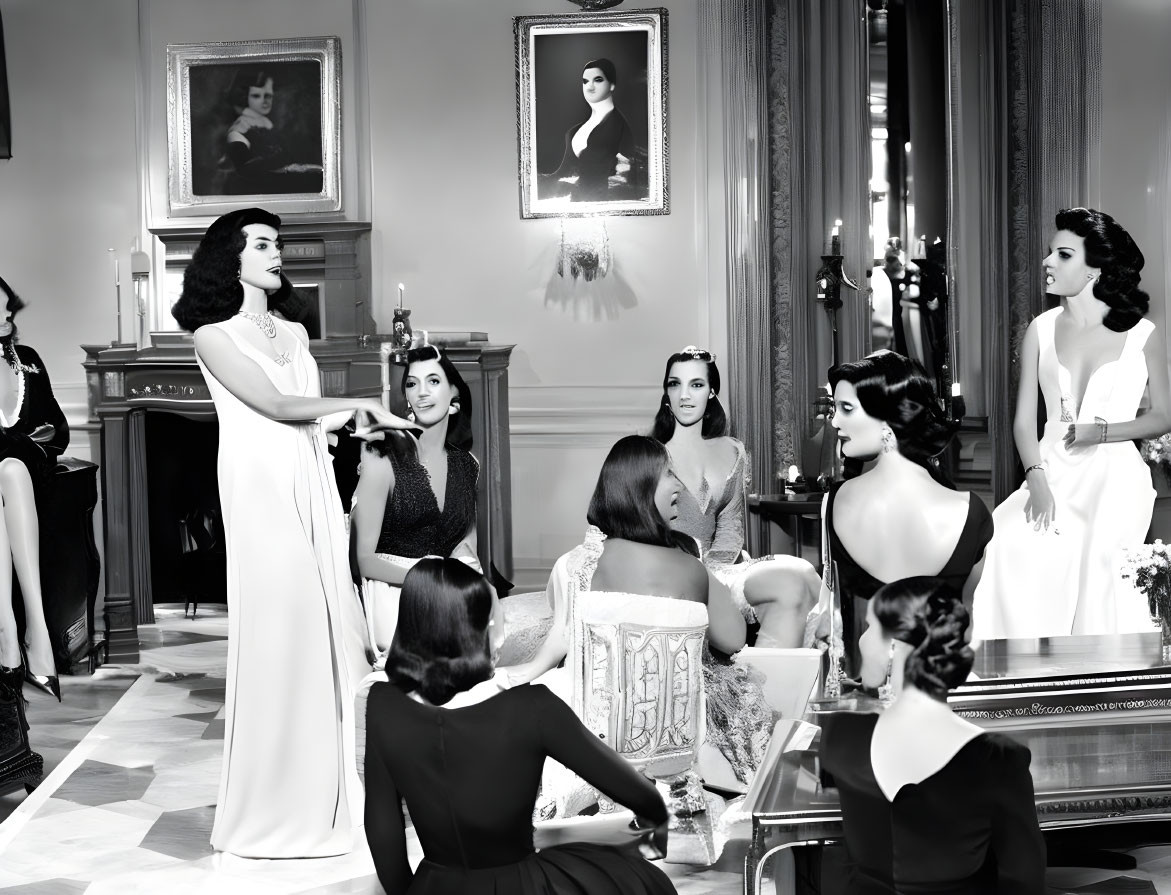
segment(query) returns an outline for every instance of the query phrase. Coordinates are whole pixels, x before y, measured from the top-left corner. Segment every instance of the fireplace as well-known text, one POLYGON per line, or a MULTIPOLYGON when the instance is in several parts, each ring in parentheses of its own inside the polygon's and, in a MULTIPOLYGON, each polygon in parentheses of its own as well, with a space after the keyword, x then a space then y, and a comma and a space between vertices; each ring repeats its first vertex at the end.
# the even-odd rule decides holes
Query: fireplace
MULTIPOLYGON (((100 423, 107 632, 110 662, 138 662, 137 624, 154 623, 154 602, 179 600, 191 590, 177 578, 185 568, 208 578, 210 591, 201 600, 217 600, 217 531, 218 490, 215 484, 215 449, 219 431, 210 394, 196 364, 190 337, 157 333, 154 347, 84 346, 91 421, 100 423), (193 439, 207 462, 196 483, 175 484, 175 468, 159 455, 176 453, 174 439, 193 439), (184 522, 181 527, 171 516, 179 514, 184 522)), ((479 555, 484 567, 500 586, 512 576, 511 497, 507 370, 511 346, 479 342, 444 346, 472 390, 474 451, 481 462, 478 502, 479 555)), ((324 340, 310 343, 319 367, 323 395, 377 397, 382 389, 377 336, 367 345, 355 340, 324 340)))

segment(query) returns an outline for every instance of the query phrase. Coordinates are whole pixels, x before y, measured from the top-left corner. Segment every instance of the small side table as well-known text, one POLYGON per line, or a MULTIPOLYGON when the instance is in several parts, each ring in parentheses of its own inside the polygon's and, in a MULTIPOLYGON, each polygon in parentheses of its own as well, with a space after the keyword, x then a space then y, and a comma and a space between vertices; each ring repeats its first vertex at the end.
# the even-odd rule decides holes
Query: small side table
MULTIPOLYGON (((757 513, 768 522, 775 522, 783 528, 785 518, 793 518, 793 551, 796 556, 803 557, 805 544, 801 522, 802 517, 819 516, 823 498, 823 492, 804 493, 785 492, 770 494, 749 494, 747 500, 749 509, 757 513)), ((816 545, 820 551, 820 542, 816 545)))

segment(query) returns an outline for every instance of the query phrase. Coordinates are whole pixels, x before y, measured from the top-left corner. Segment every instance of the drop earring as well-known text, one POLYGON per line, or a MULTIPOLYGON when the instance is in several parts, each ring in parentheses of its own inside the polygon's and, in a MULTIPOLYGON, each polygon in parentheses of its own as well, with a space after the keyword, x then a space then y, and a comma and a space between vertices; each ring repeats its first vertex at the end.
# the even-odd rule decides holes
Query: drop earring
POLYGON ((891 453, 897 449, 897 440, 892 430, 888 426, 884 426, 882 437, 882 453, 891 453))
POLYGON ((459 412, 459 403, 453 403, 449 405, 448 414, 449 416, 453 416, 459 412))
POLYGON ((892 681, 894 653, 895 648, 893 639, 891 644, 886 673, 885 682, 878 687, 878 697, 880 702, 884 708, 889 707, 894 702, 894 689, 892 681))
POLYGON ((407 412, 406 416, 409 421, 414 422, 415 420, 415 414, 410 403, 411 402, 407 402, 407 412))

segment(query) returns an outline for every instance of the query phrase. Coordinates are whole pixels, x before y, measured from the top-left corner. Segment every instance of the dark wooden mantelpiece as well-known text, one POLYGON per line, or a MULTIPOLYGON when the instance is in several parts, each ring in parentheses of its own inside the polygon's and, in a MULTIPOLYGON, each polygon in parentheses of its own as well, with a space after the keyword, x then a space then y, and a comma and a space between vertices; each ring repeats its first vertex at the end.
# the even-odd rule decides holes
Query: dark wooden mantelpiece
MULTIPOLYGON (((137 626, 154 622, 151 582, 146 451, 146 412, 161 411, 196 419, 215 419, 215 407, 196 363, 190 338, 167 332, 157 335, 155 348, 84 346, 90 420, 100 424, 106 594, 105 611, 110 662, 137 663, 139 654, 137 626)), ((512 575, 510 462, 507 366, 512 347, 474 343, 444 347, 472 389, 475 452, 481 461, 478 515, 479 553, 485 570, 493 569, 506 580, 512 575)), ((310 348, 319 366, 323 395, 349 395, 377 397, 382 389, 377 336, 364 346, 352 339, 314 341, 310 348)))

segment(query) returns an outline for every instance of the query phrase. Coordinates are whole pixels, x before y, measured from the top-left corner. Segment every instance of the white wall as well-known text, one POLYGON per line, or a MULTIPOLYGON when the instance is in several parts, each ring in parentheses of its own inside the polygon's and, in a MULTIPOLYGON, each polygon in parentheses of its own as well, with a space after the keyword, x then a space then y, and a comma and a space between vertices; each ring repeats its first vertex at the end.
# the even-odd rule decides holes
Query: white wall
MULTIPOLYGON (((74 429, 69 454, 91 458, 88 435, 76 427, 87 418, 81 343, 108 343, 117 335, 113 254, 119 257, 123 274, 128 270, 130 247, 138 231, 135 114, 135 74, 137 46, 137 9, 135 0, 0 0, 11 106, 13 159, 0 161, 0 273, 30 305, 19 317, 22 339, 39 351, 53 379, 55 391, 74 429)), ((130 298, 129 276, 123 276, 123 295, 130 298)), ((128 337, 133 323, 127 318, 123 323, 128 337)))
MULTIPOLYGON (((487 331, 495 342, 515 343, 511 371, 515 559, 523 582, 538 583, 541 570, 580 539, 588 497, 607 447, 620 435, 649 428, 665 356, 687 343, 705 345, 726 357, 723 249, 708 213, 723 191, 707 177, 720 166, 707 152, 708 131, 720 125, 700 113, 699 0, 668 1, 668 45, 671 214, 605 220, 613 262, 609 276, 591 283, 561 279, 554 271, 561 237, 557 220, 520 220, 518 203, 513 16, 552 11, 539 0, 377 0, 0 0, 6 34, 15 158, 0 164, 0 271, 31 303, 20 321, 28 341, 42 352, 72 423, 86 419, 80 343, 107 342, 115 336, 112 246, 126 272, 136 236, 149 248, 147 227, 171 224, 166 213, 166 44, 335 34, 343 39, 343 195, 347 217, 372 220, 373 310, 379 325, 388 326, 397 282, 404 282, 417 328, 487 331), (144 92, 142 158, 135 132, 136 86, 144 92), (363 163, 371 160, 367 192, 363 163), (136 81, 141 51, 143 80, 136 81)), ((129 278, 123 277, 124 336, 134 338, 129 278)), ((71 452, 87 457, 80 435, 71 452)))
POLYGON ((665 357, 685 344, 710 344, 714 334, 708 318, 724 316, 725 296, 708 291, 707 160, 697 132, 698 0, 667 2, 668 22, 671 212, 668 216, 612 218, 605 222, 614 264, 609 276, 591 283, 565 281, 554 272, 561 239, 557 220, 521 220, 517 188, 517 131, 512 16, 551 12, 546 0, 439 2, 430 0, 368 4, 369 81, 371 93, 373 306, 380 325, 388 325, 397 282, 404 282, 414 327, 487 331, 495 342, 516 343, 511 368, 514 552, 522 583, 533 584, 559 554, 580 541, 588 499, 606 450, 619 435, 650 428, 665 357))

